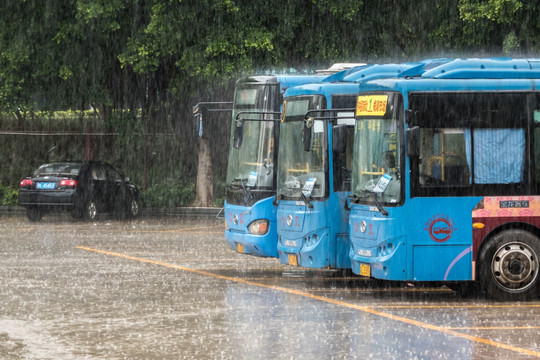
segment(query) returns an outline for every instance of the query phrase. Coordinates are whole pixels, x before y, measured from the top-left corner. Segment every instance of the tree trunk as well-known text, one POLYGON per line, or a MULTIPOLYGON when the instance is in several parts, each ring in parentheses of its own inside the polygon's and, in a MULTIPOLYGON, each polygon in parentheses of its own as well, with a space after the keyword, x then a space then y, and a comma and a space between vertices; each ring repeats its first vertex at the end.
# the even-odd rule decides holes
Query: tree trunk
POLYGON ((197 177, 196 186, 196 197, 192 205, 195 207, 208 207, 214 202, 213 185, 213 181, 212 166, 210 154, 210 147, 207 139, 203 137, 198 140, 199 144, 197 177))

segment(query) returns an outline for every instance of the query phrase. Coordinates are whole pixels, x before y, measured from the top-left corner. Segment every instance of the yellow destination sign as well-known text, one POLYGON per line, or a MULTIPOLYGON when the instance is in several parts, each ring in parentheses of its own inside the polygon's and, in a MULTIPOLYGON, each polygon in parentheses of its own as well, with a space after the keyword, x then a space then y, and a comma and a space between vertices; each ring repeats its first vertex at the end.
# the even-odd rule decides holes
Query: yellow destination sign
POLYGON ((364 96, 359 96, 357 100, 356 111, 356 116, 384 116, 386 113, 387 104, 388 100, 388 95, 368 95, 364 96))

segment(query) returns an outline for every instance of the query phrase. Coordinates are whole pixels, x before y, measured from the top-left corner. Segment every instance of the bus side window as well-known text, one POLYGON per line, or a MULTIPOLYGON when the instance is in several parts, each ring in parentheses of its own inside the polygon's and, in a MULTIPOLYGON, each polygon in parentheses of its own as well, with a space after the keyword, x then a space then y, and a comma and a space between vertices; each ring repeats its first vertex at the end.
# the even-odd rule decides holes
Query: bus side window
MULTIPOLYGON (((533 113, 534 129, 534 150, 534 160, 533 162, 534 166, 533 173, 535 177, 536 187, 536 193, 540 195, 540 110, 536 109, 533 113)), ((540 101, 537 95, 537 102, 540 101)))
POLYGON ((466 185, 470 184, 470 170, 466 158, 464 134, 463 129, 432 129, 426 128, 421 130, 420 169, 420 184, 423 186, 453 186, 466 185))
POLYGON ((540 193, 540 126, 535 126, 534 131, 534 161, 535 167, 534 171, 537 187, 538 188, 537 193, 540 193))

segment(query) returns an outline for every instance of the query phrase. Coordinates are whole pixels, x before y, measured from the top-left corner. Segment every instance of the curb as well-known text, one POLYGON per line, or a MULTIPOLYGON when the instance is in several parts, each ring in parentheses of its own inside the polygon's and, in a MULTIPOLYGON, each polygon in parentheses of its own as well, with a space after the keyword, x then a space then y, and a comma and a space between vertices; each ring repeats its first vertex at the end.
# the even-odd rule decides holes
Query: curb
MULTIPOLYGON (((178 207, 174 208, 145 208, 141 209, 140 217, 218 217, 222 216, 222 208, 206 207, 178 207)), ((26 211, 23 207, 17 206, 0 206, 0 215, 10 215, 25 216, 26 211)))

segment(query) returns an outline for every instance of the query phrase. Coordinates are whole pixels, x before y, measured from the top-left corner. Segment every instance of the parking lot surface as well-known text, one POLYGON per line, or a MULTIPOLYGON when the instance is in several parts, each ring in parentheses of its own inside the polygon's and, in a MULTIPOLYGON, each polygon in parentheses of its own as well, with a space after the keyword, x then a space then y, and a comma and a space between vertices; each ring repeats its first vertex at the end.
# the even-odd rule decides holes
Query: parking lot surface
POLYGON ((280 264, 278 260, 253 257, 236 253, 225 243, 223 221, 214 218, 148 217, 126 222, 103 219, 93 222, 79 222, 64 216, 48 216, 38 223, 31 223, 22 214, 0 216, 0 358, 7 359, 488 359, 531 359, 540 357, 540 301, 521 303, 500 303, 479 295, 462 298, 441 284, 383 283, 336 270, 299 268, 280 264))

